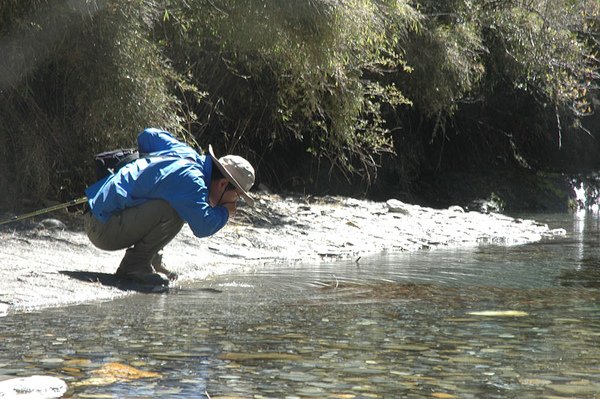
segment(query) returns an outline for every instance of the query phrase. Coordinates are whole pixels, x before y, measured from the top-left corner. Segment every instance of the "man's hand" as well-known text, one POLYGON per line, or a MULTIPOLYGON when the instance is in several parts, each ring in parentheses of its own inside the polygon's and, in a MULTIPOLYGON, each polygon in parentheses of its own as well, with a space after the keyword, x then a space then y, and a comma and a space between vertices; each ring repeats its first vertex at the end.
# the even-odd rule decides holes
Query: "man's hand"
POLYGON ((232 218, 234 217, 237 209, 237 203, 235 202, 227 202, 220 204, 223 206, 227 209, 229 213, 229 217, 232 218))

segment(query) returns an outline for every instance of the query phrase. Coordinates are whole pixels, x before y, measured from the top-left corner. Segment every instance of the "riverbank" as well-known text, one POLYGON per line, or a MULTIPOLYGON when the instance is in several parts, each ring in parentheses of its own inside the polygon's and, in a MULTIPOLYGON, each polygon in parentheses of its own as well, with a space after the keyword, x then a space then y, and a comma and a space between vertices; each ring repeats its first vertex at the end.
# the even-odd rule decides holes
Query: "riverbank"
MULTIPOLYGON (((316 197, 284 196, 262 193, 257 195, 257 205, 254 209, 242 206, 233 220, 213 237, 202 239, 194 237, 187 225, 171 244, 164 249, 164 264, 179 275, 174 287, 233 270, 256 268, 267 262, 317 262, 324 259, 352 258, 359 262, 361 257, 386 251, 414 251, 449 246, 472 246, 486 244, 513 245, 536 241, 565 233, 534 221, 517 219, 495 213, 466 212, 458 206, 440 210, 395 201, 377 202, 338 197, 316 197)), ((98 250, 90 244, 82 229, 81 215, 68 214, 64 211, 15 224, 4 225, 0 229, 1 252, 0 257, 0 315, 99 300, 107 300, 141 291, 141 287, 126 286, 112 277, 124 251, 108 252, 98 250)))

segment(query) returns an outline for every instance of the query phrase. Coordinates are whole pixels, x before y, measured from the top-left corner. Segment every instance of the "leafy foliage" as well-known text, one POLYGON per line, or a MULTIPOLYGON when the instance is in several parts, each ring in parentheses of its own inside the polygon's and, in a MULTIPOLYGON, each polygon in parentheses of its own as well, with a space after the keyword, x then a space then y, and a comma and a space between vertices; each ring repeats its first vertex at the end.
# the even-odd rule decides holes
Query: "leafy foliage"
POLYGON ((109 146, 132 144, 132 139, 141 126, 153 124, 169 127, 179 124, 174 112, 178 102, 169 92, 166 85, 168 68, 154 44, 148 39, 147 28, 136 2, 127 3, 102 1, 61 2, 41 1, 1 3, 0 16, 13 23, 2 24, 0 51, 4 56, 0 63, 0 136, 2 151, 0 166, 6 171, 0 184, 4 192, 11 192, 18 198, 43 198, 49 195, 56 197, 62 189, 66 195, 82 190, 90 178, 92 154, 109 146))
POLYGON ((166 43, 169 56, 180 66, 189 68, 186 74, 187 82, 208 95, 197 102, 196 112, 203 122, 194 135, 202 141, 220 141, 232 151, 241 144, 252 143, 261 150, 261 155, 278 145, 294 149, 292 142, 300 142, 302 148, 317 157, 324 157, 344 171, 355 172, 353 161, 357 158, 363 172, 376 166, 371 154, 390 149, 390 139, 379 109, 383 103, 396 105, 408 102, 393 85, 365 78, 367 72, 380 74, 387 68, 393 68, 402 62, 395 50, 395 41, 417 17, 415 11, 403 1, 360 1, 336 2, 307 0, 295 2, 275 0, 251 1, 223 1, 184 3, 173 1, 165 10, 165 30, 171 33, 166 43))
POLYGON ((381 184, 408 189, 425 171, 474 164, 549 167, 558 157, 592 151, 583 140, 572 140, 582 134, 580 119, 593 113, 592 100, 596 93, 599 6, 596 0, 484 0, 346 0, 186 0, 6 0, 0 3, 0 162, 0 191, 12 194, 8 198, 44 198, 80 192, 91 177, 91 154, 111 147, 131 145, 137 132, 147 126, 165 127, 192 143, 213 144, 223 152, 238 152, 254 161, 262 181, 283 187, 307 188, 322 176, 321 165, 330 173, 341 173, 346 183, 358 175, 368 184, 380 179, 381 184))
POLYGON ((406 62, 415 68, 411 75, 399 74, 400 88, 415 103, 415 108, 403 116, 403 125, 417 126, 419 139, 414 143, 425 155, 416 161, 415 169, 426 168, 438 170, 444 168, 492 167, 511 164, 527 168, 548 166, 586 151, 584 141, 573 140, 573 136, 587 136, 589 132, 577 131, 581 118, 592 112, 590 91, 598 65, 589 43, 597 32, 594 21, 598 21, 599 5, 594 1, 556 1, 538 0, 484 1, 456 0, 445 2, 419 0, 418 8, 424 16, 419 30, 402 44, 406 50, 406 62), (565 139, 570 143, 579 142, 580 147, 562 149, 565 139))

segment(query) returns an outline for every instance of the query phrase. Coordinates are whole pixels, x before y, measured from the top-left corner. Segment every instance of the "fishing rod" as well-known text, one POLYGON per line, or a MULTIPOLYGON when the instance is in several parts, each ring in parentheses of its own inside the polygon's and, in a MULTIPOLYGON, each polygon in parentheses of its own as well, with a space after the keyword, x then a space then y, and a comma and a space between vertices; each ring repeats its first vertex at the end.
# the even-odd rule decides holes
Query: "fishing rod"
POLYGON ((53 206, 28 213, 11 217, 11 218, 1 221, 0 220, 0 225, 8 224, 9 223, 19 221, 25 219, 43 214, 57 210, 80 204, 87 202, 88 198, 86 197, 82 197, 80 198, 74 199, 64 203, 58 204, 53 206))

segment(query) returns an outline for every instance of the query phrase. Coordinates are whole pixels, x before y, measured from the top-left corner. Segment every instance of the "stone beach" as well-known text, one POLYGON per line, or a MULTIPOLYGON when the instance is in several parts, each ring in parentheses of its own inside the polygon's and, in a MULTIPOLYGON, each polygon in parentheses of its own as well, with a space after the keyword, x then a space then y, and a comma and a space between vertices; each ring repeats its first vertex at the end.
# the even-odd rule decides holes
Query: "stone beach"
MULTIPOLYGON (((267 262, 290 262, 317 261, 325 259, 351 258, 359 262, 361 257, 388 251, 433 250, 440 247, 463 247, 481 245, 517 245, 565 234, 562 229, 552 230, 544 224, 493 213, 468 212, 456 206, 441 210, 412 205, 395 200, 380 202, 339 197, 307 197, 295 195, 283 196, 260 192, 255 209, 242 205, 233 219, 216 235, 203 239, 195 238, 187 226, 164 251, 164 264, 180 276, 171 286, 181 285, 233 270, 252 270, 267 262)), ((107 252, 96 249, 88 240, 82 229, 82 217, 64 211, 0 227, 2 278, 0 294, 0 315, 99 300, 107 300, 141 291, 114 283, 110 279, 119 263, 124 251, 107 252)))
POLYGON ((8 350, 0 361, 0 397, 194 397, 201 395, 214 398, 279 397, 357 398, 362 397, 596 397, 600 386, 593 363, 598 357, 596 320, 598 291, 570 287, 577 279, 561 274, 580 258, 582 267, 593 254, 576 246, 581 238, 571 233, 570 215, 545 218, 552 226, 567 227, 570 240, 552 239, 568 233, 534 221, 493 213, 469 212, 457 206, 438 210, 393 200, 378 202, 339 197, 284 196, 260 193, 255 209, 242 205, 228 225, 213 237, 198 240, 187 227, 164 250, 165 265, 180 275, 169 295, 146 294, 152 290, 125 284, 112 276, 124 252, 102 252, 91 245, 82 229, 82 214, 61 212, 1 227, 3 276, 0 300, 4 323, 1 334, 8 350), (377 264, 387 257, 420 259, 424 262, 377 264), (405 272, 424 273, 420 284, 403 277, 405 272), (86 304, 78 308, 49 309, 79 303, 86 304), (505 249, 511 246, 541 241, 541 243, 505 249), (450 272, 456 281, 443 279, 450 272), (478 251, 459 250, 478 246, 478 251))

